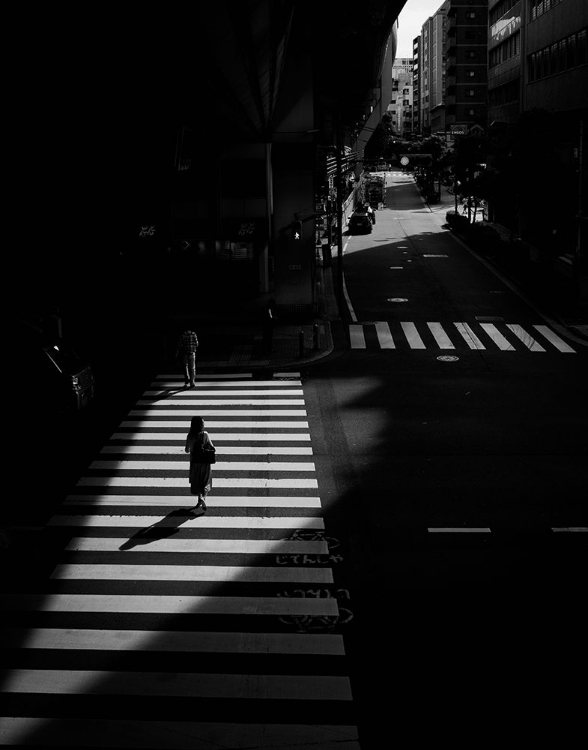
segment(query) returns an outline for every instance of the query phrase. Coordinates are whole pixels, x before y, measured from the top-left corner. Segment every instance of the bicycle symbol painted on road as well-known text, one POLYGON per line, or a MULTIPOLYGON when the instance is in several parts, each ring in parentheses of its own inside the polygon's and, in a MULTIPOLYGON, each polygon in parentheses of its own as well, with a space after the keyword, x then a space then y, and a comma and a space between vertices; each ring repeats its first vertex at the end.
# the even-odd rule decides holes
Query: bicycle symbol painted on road
MULTIPOLYGON (((310 588, 279 592, 276 596, 285 597, 312 598, 336 598, 338 603, 338 615, 334 616, 327 615, 317 616, 310 615, 296 616, 278 616, 279 621, 283 624, 295 628, 298 633, 323 632, 332 632, 337 627, 349 623, 353 618, 353 613, 349 606, 350 595, 348 589, 338 588, 335 593, 329 588, 310 588)), ((336 564, 343 561, 343 557, 338 550, 340 543, 339 539, 327 536, 323 531, 309 531, 298 529, 293 532, 287 541, 319 541, 326 542, 328 547, 328 554, 318 555, 297 554, 293 555, 276 555, 276 564, 281 565, 323 565, 336 564)))
POLYGON ((340 563, 344 560, 341 554, 332 552, 340 546, 340 541, 333 537, 326 537, 325 532, 319 531, 310 532, 302 530, 295 530, 293 534, 284 541, 323 541, 327 543, 329 555, 314 555, 300 554, 276 555, 276 563, 279 565, 323 565, 340 563))

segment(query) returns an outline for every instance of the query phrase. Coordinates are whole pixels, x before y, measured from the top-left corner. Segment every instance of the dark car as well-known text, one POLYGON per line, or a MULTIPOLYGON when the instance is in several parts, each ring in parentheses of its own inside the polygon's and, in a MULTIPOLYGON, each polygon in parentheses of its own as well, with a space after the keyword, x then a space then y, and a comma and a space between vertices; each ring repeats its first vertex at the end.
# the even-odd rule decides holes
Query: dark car
POLYGON ((90 402, 94 396, 95 386, 94 376, 91 366, 79 357, 73 349, 62 340, 49 346, 43 347, 43 355, 46 359, 45 364, 48 380, 54 382, 55 396, 64 411, 78 411, 85 408, 90 402))
POLYGON ((18 382, 27 400, 20 405, 21 410, 25 405, 31 412, 44 416, 74 414, 85 410, 95 397, 95 378, 92 366, 84 356, 80 356, 68 340, 59 335, 59 331, 51 331, 48 336, 41 327, 19 317, 13 318, 8 335, 8 339, 11 355, 19 365, 19 375, 18 382))
POLYGON ((367 214, 357 213, 352 215, 349 220, 348 229, 350 234, 360 234, 371 233, 373 228, 371 220, 367 214))

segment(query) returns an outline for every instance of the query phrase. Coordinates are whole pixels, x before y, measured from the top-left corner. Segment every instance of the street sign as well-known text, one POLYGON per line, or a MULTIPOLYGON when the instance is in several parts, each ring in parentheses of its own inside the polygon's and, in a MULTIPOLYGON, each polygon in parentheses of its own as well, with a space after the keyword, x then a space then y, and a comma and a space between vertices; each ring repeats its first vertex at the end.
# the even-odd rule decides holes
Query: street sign
POLYGON ((466 135, 467 131, 467 126, 465 125, 451 125, 451 131, 452 135, 466 135))
POLYGON ((409 158, 405 156, 404 155, 401 159, 401 165, 405 166, 409 164, 409 158))

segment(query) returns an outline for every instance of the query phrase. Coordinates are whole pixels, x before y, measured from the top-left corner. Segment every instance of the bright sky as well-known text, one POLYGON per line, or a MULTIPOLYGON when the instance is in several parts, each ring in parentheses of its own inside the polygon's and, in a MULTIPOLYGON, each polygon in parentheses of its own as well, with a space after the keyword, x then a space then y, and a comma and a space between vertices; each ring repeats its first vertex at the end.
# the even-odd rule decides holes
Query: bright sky
POLYGON ((397 47, 396 58, 404 57, 411 58, 413 53, 413 39, 420 34, 422 26, 426 20, 434 14, 443 3, 443 0, 407 0, 398 17, 398 28, 397 47))

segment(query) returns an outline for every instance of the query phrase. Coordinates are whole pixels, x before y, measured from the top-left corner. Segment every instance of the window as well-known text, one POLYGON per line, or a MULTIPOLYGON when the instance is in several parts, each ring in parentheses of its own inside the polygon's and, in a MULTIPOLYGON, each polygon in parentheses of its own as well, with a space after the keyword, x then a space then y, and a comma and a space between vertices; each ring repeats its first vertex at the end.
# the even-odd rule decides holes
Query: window
POLYGON ((475 71, 471 70, 467 70, 466 73, 466 77, 472 78, 475 77, 475 71))
POLYGON ((588 29, 584 29, 577 33, 577 55, 576 62, 578 66, 586 64, 588 61, 588 29))
POLYGON ((471 97, 475 96, 475 89, 468 89, 466 92, 466 96, 471 97))
POLYGON ((465 16, 466 16, 467 19, 475 19, 476 17, 476 13, 474 12, 466 12, 465 16))
POLYGON ((566 59, 567 69, 570 69, 576 66, 576 38, 575 33, 567 38, 567 52, 566 59))

